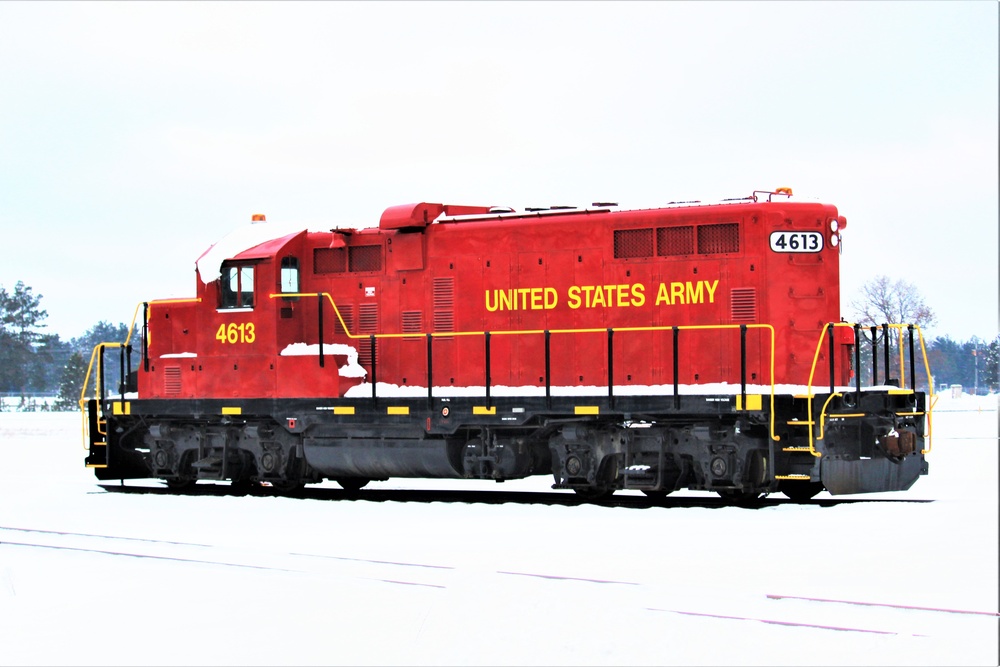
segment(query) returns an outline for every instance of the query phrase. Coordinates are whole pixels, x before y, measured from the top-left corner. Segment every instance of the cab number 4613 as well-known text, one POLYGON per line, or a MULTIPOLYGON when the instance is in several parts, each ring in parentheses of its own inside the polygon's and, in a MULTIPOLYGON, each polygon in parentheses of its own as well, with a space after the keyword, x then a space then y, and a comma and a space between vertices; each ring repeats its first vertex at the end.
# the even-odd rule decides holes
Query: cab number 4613
POLYGON ((808 253, 822 251, 824 246, 823 235, 818 232, 800 232, 778 231, 770 234, 770 249, 775 252, 808 253))
POLYGON ((224 344, 234 344, 245 343, 249 344, 255 342, 255 327, 253 322, 236 324, 237 323, 221 324, 216 333, 215 338, 224 344))

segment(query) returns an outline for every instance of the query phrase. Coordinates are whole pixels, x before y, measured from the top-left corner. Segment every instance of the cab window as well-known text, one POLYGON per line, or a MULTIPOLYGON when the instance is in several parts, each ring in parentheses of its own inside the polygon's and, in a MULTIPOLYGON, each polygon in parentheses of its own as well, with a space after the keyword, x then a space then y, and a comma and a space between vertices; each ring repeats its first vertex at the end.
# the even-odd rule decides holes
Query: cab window
POLYGON ((280 272, 280 291, 283 293, 295 293, 299 292, 299 263, 297 258, 289 256, 282 258, 280 272))
POLYGON ((221 286, 221 308, 252 308, 254 304, 254 265, 230 265, 222 267, 221 286))

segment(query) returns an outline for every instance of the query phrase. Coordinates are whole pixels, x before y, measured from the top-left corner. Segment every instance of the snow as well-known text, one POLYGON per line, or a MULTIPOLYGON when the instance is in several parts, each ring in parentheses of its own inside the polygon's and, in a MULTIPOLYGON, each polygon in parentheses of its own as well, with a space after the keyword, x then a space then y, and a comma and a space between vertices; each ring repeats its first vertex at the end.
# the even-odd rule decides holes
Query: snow
MULTIPOLYGON (((740 384, 723 383, 678 384, 679 395, 736 395, 741 393, 740 384)), ((614 385, 613 392, 615 396, 635 395, 642 396, 673 395, 673 384, 649 385, 614 385)), ((402 386, 390 383, 377 382, 377 397, 417 397, 428 395, 426 386, 415 384, 402 386)), ((608 396, 608 385, 584 385, 564 386, 552 385, 549 392, 554 396, 608 396)), ((473 386, 434 385, 433 393, 434 397, 486 397, 485 385, 473 386)), ((541 385, 524 385, 520 386, 490 385, 490 396, 545 396, 545 387, 541 385)), ((808 395, 810 391, 808 385, 775 384, 774 394, 808 395)), ((371 397, 371 382, 365 382, 350 388, 344 395, 348 398, 371 397)), ((771 396, 771 385, 756 385, 746 384, 746 394, 771 396)), ((821 385, 813 385, 811 394, 826 393, 830 387, 821 385)), ((863 391, 898 389, 894 386, 861 387, 863 391)), ((837 386, 836 391, 843 393, 854 393, 854 386, 837 386)), ((365 377, 363 373, 350 377, 365 377)))
MULTIPOLYGON (((346 357, 346 364, 338 368, 338 374, 343 377, 357 378, 366 376, 366 370, 358 362, 358 350, 352 346, 344 344, 323 344, 323 355, 338 355, 346 357)), ((280 352, 280 356, 319 356, 319 344, 294 343, 287 346, 280 352)))
POLYGON ((283 222, 256 222, 235 229, 206 250, 196 262, 196 268, 203 283, 207 285, 221 276, 221 262, 264 243, 297 234, 303 231, 330 231, 331 227, 320 228, 292 221, 283 222))
MULTIPOLYGON (((941 395, 935 415, 930 473, 906 492, 839 497, 853 502, 778 503, 755 509, 698 504, 710 494, 687 492, 645 509, 579 504, 449 502, 447 494, 431 502, 374 501, 334 494, 326 499, 117 493, 105 490, 84 466, 79 414, 0 412, 0 663, 16 665, 544 664, 697 665, 998 665, 998 505, 997 398, 941 395)), ((368 488, 551 492, 547 477, 504 483, 452 480, 388 480, 368 488)), ((127 487, 156 484, 135 479, 127 487)))

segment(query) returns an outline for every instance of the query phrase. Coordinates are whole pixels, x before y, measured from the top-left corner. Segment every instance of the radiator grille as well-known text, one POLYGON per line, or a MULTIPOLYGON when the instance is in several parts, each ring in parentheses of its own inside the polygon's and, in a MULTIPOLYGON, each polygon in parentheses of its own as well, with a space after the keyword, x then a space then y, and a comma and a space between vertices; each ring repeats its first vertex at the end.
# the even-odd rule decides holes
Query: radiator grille
POLYGON ((180 395, 182 386, 181 375, 181 368, 178 366, 165 366, 163 378, 164 386, 164 394, 167 396, 176 396, 180 395))
POLYGON ((653 228, 646 229, 624 230, 614 230, 614 258, 620 258, 653 257, 653 228))
POLYGON ((757 320, 757 309, 756 288, 733 288, 731 291, 731 314, 733 322, 752 322, 757 320))
MULTIPOLYGON (((378 332, 378 313, 377 304, 373 303, 364 303, 359 305, 358 329, 357 333, 366 335, 373 334, 378 332)), ((359 363, 370 368, 372 357, 372 351, 371 340, 367 338, 359 340, 359 363)))
POLYGON ((382 261, 381 246, 375 245, 370 246, 353 246, 349 248, 349 270, 352 272, 365 272, 380 271, 382 268, 382 261))
POLYGON ((739 225, 735 223, 726 223, 724 224, 702 225, 698 227, 698 254, 734 253, 739 251, 739 225))
POLYGON ((444 277, 433 279, 433 323, 435 332, 454 332, 454 277, 444 277))
POLYGON ((340 335, 345 335, 349 332, 355 334, 353 305, 338 305, 336 311, 340 313, 341 318, 337 318, 336 313, 333 315, 334 323, 334 333, 340 335), (345 325, 341 325, 340 319, 342 318, 345 325))
POLYGON ((657 256, 672 256, 694 254, 694 229, 691 225, 682 227, 662 227, 657 229, 657 256))
POLYGON ((313 252, 313 270, 314 274, 342 273, 346 271, 347 265, 346 253, 344 248, 316 248, 313 252))

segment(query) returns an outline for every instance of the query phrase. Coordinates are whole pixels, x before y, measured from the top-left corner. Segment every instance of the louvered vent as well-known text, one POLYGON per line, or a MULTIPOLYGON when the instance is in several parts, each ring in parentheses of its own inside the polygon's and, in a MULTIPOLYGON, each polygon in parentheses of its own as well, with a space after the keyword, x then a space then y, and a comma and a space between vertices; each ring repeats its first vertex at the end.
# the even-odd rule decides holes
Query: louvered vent
POLYGON ((433 278, 433 323, 435 332, 454 332, 454 279, 450 277, 433 278))
MULTIPOLYGON (((402 311, 401 316, 402 332, 417 334, 421 333, 423 328, 422 311, 402 311)), ((407 338, 404 340, 419 340, 421 337, 416 336, 407 338)))
POLYGON ((752 322, 757 320, 757 309, 756 288, 733 288, 731 291, 731 313, 733 322, 752 322))
POLYGON ((698 254, 734 253, 739 251, 739 226, 736 222, 723 224, 704 225, 698 226, 698 254))
POLYGON ((349 332, 355 334, 353 305, 338 305, 337 308, 341 316, 339 319, 334 314, 334 333, 340 335, 345 335, 349 332), (343 319, 343 326, 340 321, 341 317, 343 319))
POLYGON ((313 252, 313 270, 314 274, 344 273, 347 268, 347 257, 344 248, 316 248, 313 252))
MULTIPOLYGON (((378 333, 378 315, 377 304, 373 303, 364 303, 359 305, 358 329, 358 333, 366 335, 376 333, 378 333)), ((370 368, 372 355, 371 344, 370 339, 366 338, 359 341, 359 363, 370 368)))
POLYGON ((164 380, 164 394, 167 396, 176 396, 180 395, 182 387, 181 374, 181 368, 178 366, 166 366, 164 369, 163 382, 164 380))
POLYGON ((694 254, 694 229, 691 225, 682 227, 666 227, 657 229, 657 256, 672 256, 694 254))
POLYGON ((614 258, 637 258, 653 256, 653 228, 646 229, 626 230, 615 230, 614 235, 614 258))

